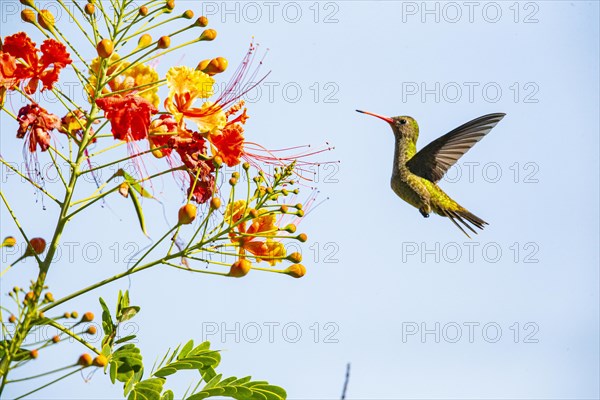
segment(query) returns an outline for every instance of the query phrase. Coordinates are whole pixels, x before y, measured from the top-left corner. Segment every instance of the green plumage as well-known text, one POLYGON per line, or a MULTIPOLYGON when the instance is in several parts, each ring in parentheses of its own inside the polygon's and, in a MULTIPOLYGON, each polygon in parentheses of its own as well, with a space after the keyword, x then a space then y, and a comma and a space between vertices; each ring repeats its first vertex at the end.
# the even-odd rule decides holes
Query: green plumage
POLYGON ((492 129, 506 115, 500 113, 486 115, 471 121, 461 126, 432 142, 420 151, 416 152, 416 144, 419 134, 419 128, 417 123, 413 118, 406 116, 387 118, 369 112, 359 111, 383 119, 391 125, 395 138, 395 150, 391 184, 393 191, 401 198, 418 209, 424 217, 428 217, 431 212, 450 219, 466 236, 470 237, 458 222, 474 233, 477 233, 472 226, 482 229, 487 223, 470 212, 447 195, 437 184, 449 168, 476 143, 492 129))

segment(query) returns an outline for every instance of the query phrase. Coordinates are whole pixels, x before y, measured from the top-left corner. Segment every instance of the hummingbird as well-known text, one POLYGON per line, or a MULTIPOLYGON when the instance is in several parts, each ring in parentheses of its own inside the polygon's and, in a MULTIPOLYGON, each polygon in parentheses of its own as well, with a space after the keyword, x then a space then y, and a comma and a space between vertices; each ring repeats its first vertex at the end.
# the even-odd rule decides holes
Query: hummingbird
POLYGON ((366 111, 356 110, 357 112, 373 116, 383 120, 390 124, 395 138, 395 150, 391 182, 391 188, 399 197, 419 210, 423 217, 428 218, 431 212, 450 219, 466 236, 471 238, 459 222, 472 232, 478 234, 472 226, 482 230, 488 223, 475 215, 460 205, 444 192, 437 184, 451 166, 488 133, 507 114, 501 113, 487 114, 466 123, 433 141, 418 152, 416 148, 419 132, 419 127, 416 120, 409 116, 387 117, 366 111))

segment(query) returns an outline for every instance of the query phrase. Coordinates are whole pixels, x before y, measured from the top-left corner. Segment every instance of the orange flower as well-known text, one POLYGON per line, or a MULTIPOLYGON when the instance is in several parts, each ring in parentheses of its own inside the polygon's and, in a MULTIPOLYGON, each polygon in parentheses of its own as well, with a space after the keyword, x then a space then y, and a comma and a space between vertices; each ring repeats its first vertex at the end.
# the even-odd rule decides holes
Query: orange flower
POLYGON ((115 139, 127 141, 134 141, 143 139, 147 137, 150 124, 150 118, 152 114, 156 114, 159 111, 150 102, 142 97, 135 95, 129 95, 122 97, 114 95, 108 97, 97 99, 96 104, 105 112, 105 116, 111 123, 112 133, 115 139))
POLYGON ((48 39, 43 42, 40 49, 42 56, 40 57, 34 44, 24 31, 5 37, 0 54, 1 71, 0 82, 3 87, 10 89, 22 81, 30 79, 25 88, 25 93, 32 94, 36 91, 40 80, 43 85, 42 90, 52 89, 54 84, 58 81, 61 70, 72 62, 65 46, 61 43, 53 39, 48 39))
POLYGON ((235 123, 235 124, 228 125, 217 135, 212 135, 208 138, 218 151, 215 155, 220 156, 225 163, 230 167, 240 164, 240 160, 243 155, 243 146, 244 142, 243 131, 243 127, 239 124, 235 123))
POLYGON ((31 104, 20 108, 18 116, 19 128, 17 132, 17 138, 25 138, 27 146, 30 152, 34 153, 38 145, 42 151, 46 151, 49 147, 51 138, 50 131, 60 128, 61 124, 60 118, 53 114, 48 113, 45 109, 36 104, 31 104))

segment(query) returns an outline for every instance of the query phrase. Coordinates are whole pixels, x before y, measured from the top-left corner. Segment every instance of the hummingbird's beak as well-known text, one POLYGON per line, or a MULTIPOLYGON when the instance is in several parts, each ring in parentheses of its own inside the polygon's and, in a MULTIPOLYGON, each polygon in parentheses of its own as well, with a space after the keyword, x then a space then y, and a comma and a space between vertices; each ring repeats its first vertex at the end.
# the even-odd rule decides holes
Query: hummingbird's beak
POLYGON ((389 123, 389 124, 393 124, 394 122, 391 118, 383 116, 373 113, 365 111, 360 110, 356 110, 357 112, 373 116, 383 120, 389 123))

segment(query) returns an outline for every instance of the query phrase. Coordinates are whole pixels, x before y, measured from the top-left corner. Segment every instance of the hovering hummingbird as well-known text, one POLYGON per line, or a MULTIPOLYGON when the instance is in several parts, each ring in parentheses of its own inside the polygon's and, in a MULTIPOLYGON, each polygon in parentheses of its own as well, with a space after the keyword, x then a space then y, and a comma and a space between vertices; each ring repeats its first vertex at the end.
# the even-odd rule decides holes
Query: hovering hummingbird
POLYGON ((358 112, 374 116, 387 122, 391 125, 395 138, 395 150, 391 184, 393 191, 402 199, 418 209, 424 217, 428 218, 431 212, 449 218, 466 236, 470 237, 457 220, 472 232, 478 234, 470 225, 483 229, 488 223, 476 216, 460 205, 446 194, 437 184, 451 166, 463 155, 489 132, 505 116, 504 112, 485 115, 464 124, 430 143, 417 153, 416 144, 419 133, 419 128, 416 120, 408 116, 386 117, 366 111, 356 110, 358 112))

